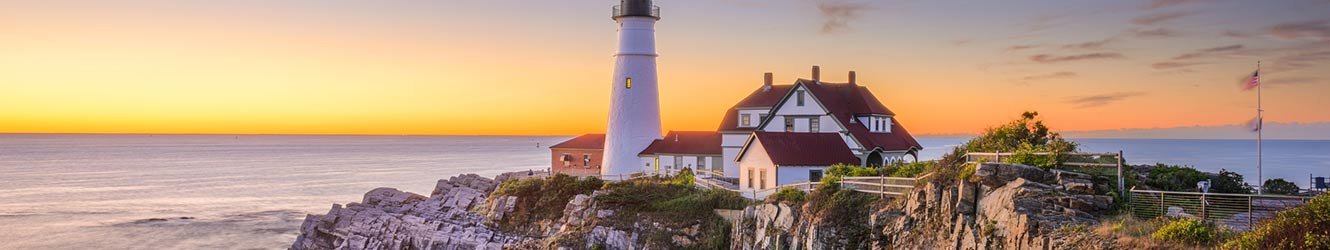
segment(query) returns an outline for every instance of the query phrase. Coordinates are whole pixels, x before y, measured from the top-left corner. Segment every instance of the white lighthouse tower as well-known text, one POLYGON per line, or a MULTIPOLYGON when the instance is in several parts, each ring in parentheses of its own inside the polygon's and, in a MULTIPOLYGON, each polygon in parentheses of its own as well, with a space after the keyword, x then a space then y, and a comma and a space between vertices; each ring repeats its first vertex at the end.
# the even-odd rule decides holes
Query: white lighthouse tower
POLYGON ((621 0, 621 4, 613 8, 613 19, 619 23, 618 36, 618 50, 615 56, 615 68, 611 88, 611 104, 605 140, 603 164, 601 172, 603 178, 614 180, 624 179, 630 174, 641 171, 646 167, 637 155, 653 141, 661 138, 661 128, 658 89, 654 29, 655 24, 659 19, 659 7, 652 5, 652 0, 621 0))

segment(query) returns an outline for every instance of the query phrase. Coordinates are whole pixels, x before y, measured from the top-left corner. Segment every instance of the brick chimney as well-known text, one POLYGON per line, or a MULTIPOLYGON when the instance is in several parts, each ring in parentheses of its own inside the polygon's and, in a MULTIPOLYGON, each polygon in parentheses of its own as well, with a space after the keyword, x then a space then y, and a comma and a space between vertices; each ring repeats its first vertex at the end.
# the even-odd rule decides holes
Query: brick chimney
POLYGON ((764 78, 763 91, 769 91, 772 87, 774 79, 774 76, 772 72, 767 72, 765 73, 764 74, 764 78))
POLYGON ((856 72, 854 71, 849 71, 848 76, 848 83, 851 84, 856 84, 856 72))
POLYGON ((812 80, 816 83, 820 84, 821 83, 820 78, 820 67, 816 65, 815 65, 813 66, 812 67, 812 80))

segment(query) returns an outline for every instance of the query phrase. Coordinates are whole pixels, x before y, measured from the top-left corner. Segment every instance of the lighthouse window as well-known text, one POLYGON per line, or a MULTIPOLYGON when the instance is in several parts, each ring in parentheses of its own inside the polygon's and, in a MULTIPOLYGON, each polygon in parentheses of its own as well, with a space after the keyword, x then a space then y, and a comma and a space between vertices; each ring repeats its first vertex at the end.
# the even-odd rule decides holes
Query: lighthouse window
POLYGON ((631 77, 627 77, 625 81, 625 85, 627 89, 631 89, 632 85, 632 79, 631 77))

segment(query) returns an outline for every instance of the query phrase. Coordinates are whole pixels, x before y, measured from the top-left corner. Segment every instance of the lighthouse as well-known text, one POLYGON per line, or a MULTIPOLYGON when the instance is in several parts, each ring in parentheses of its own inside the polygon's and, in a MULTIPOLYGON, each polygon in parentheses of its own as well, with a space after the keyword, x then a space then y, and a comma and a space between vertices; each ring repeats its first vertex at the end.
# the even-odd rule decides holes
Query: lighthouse
POLYGON ((639 159, 638 154, 656 139, 661 139, 661 128, 658 89, 654 27, 659 18, 659 8, 653 5, 651 0, 621 0, 620 5, 614 7, 612 17, 618 24, 618 48, 615 56, 615 66, 611 87, 611 102, 604 145, 603 165, 601 169, 602 177, 613 180, 626 179, 628 175, 648 169, 650 163, 639 159))

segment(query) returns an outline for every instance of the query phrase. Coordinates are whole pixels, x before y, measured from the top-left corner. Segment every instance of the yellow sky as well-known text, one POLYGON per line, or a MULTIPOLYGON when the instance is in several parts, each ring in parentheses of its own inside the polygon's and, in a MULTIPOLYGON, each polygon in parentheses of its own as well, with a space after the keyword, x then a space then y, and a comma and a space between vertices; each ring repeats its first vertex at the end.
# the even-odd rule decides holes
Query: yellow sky
MULTIPOLYGON (((0 133, 229 133, 402 134, 572 134, 603 131, 607 109, 615 26, 607 16, 609 2, 575 1, 570 3, 465 1, 364 3, 344 1, 237 2, 109 1, 0 2, 0 133)), ((850 69, 916 134, 969 133, 1012 118, 1024 110, 1038 110, 1057 128, 1071 130, 1168 127, 1241 123, 1254 115, 1254 93, 1239 91, 1235 83, 1260 60, 1284 69, 1270 71, 1268 78, 1289 82, 1265 89, 1268 122, 1328 122, 1329 90, 1323 75, 1330 60, 1330 32, 1317 33, 1316 18, 1294 15, 1266 24, 1252 24, 1247 37, 1222 35, 1227 29, 1200 25, 1216 14, 1196 14, 1164 24, 1132 24, 1132 19, 1172 12, 1197 13, 1208 8, 1237 11, 1237 6, 1201 7, 1176 6, 1161 10, 1112 5, 1096 7, 1118 12, 1085 16, 1048 14, 1086 9, 1048 7, 1028 13, 973 15, 967 24, 946 16, 946 7, 921 4, 870 7, 842 28, 827 30, 828 18, 814 1, 738 2, 683 1, 661 3, 668 13, 659 25, 661 98, 666 130, 708 130, 716 128, 723 111, 762 83, 762 72, 774 72, 780 84, 809 75, 809 65, 821 64, 825 80, 841 81, 850 69), (1242 45, 1242 51, 1208 56, 1198 65, 1177 68, 1153 67, 1181 55, 1232 44, 1242 45), (1067 56, 1117 52, 1119 57, 1051 62, 1035 60, 1036 55, 1067 56), (1130 37, 1124 30, 1149 30, 1158 26, 1174 29, 1178 35, 1164 38, 1130 37), (1275 26, 1309 23, 1307 32, 1279 37, 1275 26), (1085 49, 1065 45, 1109 38, 1109 45, 1085 49), (738 16, 715 15, 728 11, 738 16)))

